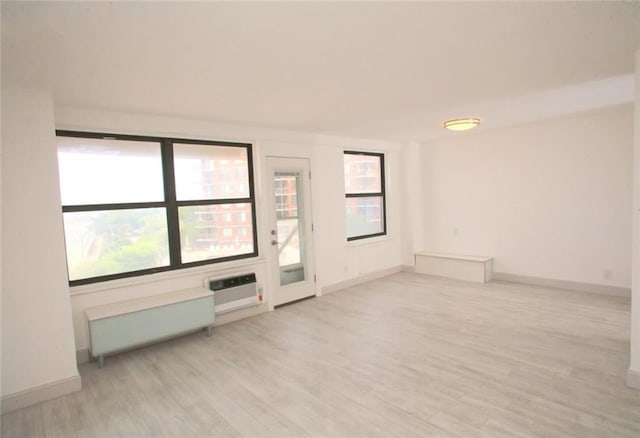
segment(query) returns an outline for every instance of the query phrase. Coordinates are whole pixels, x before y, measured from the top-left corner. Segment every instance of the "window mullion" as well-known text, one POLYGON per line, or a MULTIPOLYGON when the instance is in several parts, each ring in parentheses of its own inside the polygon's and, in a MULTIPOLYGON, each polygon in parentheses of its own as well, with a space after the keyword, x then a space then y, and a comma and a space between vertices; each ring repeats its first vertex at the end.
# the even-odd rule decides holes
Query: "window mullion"
POLYGON ((239 204, 252 203, 252 198, 225 198, 223 199, 214 199, 198 200, 176 201, 177 207, 192 206, 214 205, 235 204, 239 204))
POLYGON ((345 193, 345 197, 348 198, 356 198, 375 197, 383 197, 385 193, 381 192, 373 192, 369 193, 367 192, 365 193, 345 193))
POLYGON ((381 200, 383 227, 383 234, 387 234, 387 223, 386 200, 386 176, 384 155, 380 155, 380 167, 381 189, 381 200))
POLYGON ((63 205, 61 210, 65 213, 76 212, 88 212, 93 211, 114 210, 138 209, 149 208, 165 208, 165 202, 137 202, 135 203, 125 203, 103 204, 70 205, 63 205))
POLYGON ((162 140, 162 155, 164 188, 166 207, 169 247, 170 264, 173 268, 181 265, 181 249, 179 227, 178 206, 176 197, 175 180, 173 153, 173 143, 168 139, 162 140))
POLYGON ((258 241, 256 207, 255 188, 255 184, 253 170, 254 170, 253 163, 253 153, 252 146, 248 144, 247 149, 247 155, 249 187, 249 193, 251 209, 251 218, 253 229, 253 246, 254 252, 257 257, 258 254, 258 241))

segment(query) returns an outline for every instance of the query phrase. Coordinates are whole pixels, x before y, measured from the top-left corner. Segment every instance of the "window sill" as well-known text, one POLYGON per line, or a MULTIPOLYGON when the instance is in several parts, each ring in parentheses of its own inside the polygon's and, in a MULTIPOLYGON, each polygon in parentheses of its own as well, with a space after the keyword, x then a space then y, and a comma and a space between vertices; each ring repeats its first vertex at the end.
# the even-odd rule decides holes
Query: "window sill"
POLYGON ((256 258, 205 265, 196 267, 177 270, 168 271, 136 277, 132 277, 84 285, 74 286, 70 287, 70 296, 76 296, 90 294, 98 292, 157 282, 201 274, 210 274, 216 272, 239 269, 248 266, 253 266, 267 263, 265 259, 261 257, 256 258))

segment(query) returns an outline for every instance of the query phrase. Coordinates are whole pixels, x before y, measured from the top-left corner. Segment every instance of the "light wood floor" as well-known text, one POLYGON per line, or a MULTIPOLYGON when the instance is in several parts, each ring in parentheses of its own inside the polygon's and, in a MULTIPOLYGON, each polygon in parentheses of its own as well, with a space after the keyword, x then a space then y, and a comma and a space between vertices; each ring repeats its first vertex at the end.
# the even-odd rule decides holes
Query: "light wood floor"
POLYGON ((365 437, 379 436, 640 437, 640 392, 626 387, 623 380, 628 366, 630 304, 628 299, 495 282, 483 286, 406 273, 401 273, 214 329, 212 338, 197 334, 108 358, 104 370, 91 363, 80 366, 84 389, 78 393, 2 416, 2 435, 7 437, 48 436, 220 436, 229 437, 342 436, 365 437))

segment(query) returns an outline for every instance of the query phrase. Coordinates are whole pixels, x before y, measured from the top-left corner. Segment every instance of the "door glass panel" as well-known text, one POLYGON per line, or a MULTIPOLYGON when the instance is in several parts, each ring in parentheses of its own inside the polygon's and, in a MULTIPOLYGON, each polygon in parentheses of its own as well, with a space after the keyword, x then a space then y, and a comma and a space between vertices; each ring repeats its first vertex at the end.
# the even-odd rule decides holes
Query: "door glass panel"
POLYGON ((305 280, 304 237, 304 223, 300 172, 274 172, 274 181, 276 212, 276 233, 274 237, 277 242, 279 266, 280 270, 280 285, 285 285, 305 280))

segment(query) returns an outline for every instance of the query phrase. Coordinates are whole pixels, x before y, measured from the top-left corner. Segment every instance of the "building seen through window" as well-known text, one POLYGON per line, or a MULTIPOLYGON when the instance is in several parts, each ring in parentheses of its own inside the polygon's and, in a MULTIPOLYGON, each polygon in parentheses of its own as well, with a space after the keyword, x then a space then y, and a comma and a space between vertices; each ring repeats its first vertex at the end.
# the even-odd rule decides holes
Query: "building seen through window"
POLYGON ((300 232, 299 228, 300 224, 298 198, 297 196, 299 188, 299 175, 296 173, 284 172, 277 172, 274 176, 274 184, 276 205, 277 233, 279 239, 286 243, 279 246, 279 266, 290 266, 300 264, 301 260, 300 255, 300 232))
POLYGON ((377 153, 344 151, 345 199, 347 240, 354 240, 377 236, 386 234, 384 155, 377 153))

